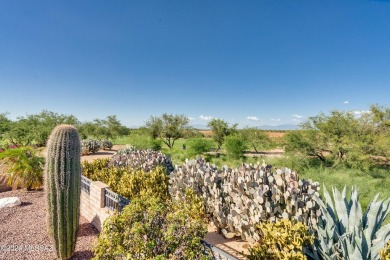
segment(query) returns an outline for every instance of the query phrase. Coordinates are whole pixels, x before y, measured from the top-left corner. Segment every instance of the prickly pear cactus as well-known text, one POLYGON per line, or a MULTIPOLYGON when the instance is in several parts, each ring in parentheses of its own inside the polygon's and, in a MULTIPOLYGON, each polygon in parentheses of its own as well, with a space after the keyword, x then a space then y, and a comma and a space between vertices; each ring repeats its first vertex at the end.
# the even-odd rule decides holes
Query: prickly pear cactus
POLYGON ((44 175, 45 179, 46 202, 48 211, 47 216, 48 231, 53 241, 57 259, 69 259, 73 254, 75 247, 76 237, 79 221, 80 191, 81 174, 80 153, 80 139, 76 128, 70 125, 58 125, 51 133, 47 146, 47 155, 44 175))
POLYGON ((113 148, 113 143, 111 141, 107 140, 103 139, 105 140, 100 140, 99 143, 100 147, 104 150, 111 150, 112 146, 113 148))
POLYGON ((100 150, 101 146, 99 142, 100 141, 95 140, 87 139, 81 141, 81 154, 84 155, 92 154, 96 153, 100 150))
POLYGON ((223 235, 228 238, 239 236, 249 241, 256 241, 260 238, 254 227, 262 221, 269 221, 274 222, 279 219, 295 219, 304 223, 312 228, 316 228, 317 218, 321 213, 319 205, 314 200, 314 195, 318 196, 319 184, 310 180, 300 180, 297 174, 286 168, 272 170, 271 166, 255 164, 244 164, 240 167, 233 169, 226 167, 220 169, 208 163, 202 157, 195 160, 187 160, 181 167, 177 166, 170 176, 170 192, 172 197, 182 198, 186 188, 191 188, 204 199, 207 212, 212 218, 216 227, 220 229, 223 235))
POLYGON ((117 153, 113 155, 108 164, 108 166, 129 167, 135 169, 141 169, 145 171, 145 172, 149 172, 156 168, 156 167, 161 166, 166 170, 166 174, 170 174, 174 168, 172 162, 170 158, 159 151, 155 151, 150 149, 138 150, 133 147, 129 147, 118 151, 117 153))

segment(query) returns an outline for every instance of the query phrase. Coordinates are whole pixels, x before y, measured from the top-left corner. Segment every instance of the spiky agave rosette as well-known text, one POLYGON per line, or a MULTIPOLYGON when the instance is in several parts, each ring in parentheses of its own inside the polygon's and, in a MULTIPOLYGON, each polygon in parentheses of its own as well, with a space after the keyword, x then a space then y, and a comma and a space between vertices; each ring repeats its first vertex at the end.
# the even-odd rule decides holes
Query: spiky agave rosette
POLYGON ((69 259, 73 254, 75 248, 76 238, 79 221, 80 193, 81 172, 80 155, 80 139, 76 128, 70 125, 60 125, 55 127, 50 136, 48 141, 47 148, 46 163, 44 172, 47 210, 47 219, 48 231, 53 241, 54 248, 58 259, 69 259))

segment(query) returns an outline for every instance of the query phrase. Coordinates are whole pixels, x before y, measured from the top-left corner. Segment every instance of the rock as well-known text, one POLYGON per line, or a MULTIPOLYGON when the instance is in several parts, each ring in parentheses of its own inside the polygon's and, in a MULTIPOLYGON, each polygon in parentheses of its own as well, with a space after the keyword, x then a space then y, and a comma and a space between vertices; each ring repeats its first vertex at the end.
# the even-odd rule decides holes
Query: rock
POLYGON ((12 207, 16 206, 21 205, 21 200, 17 197, 7 197, 5 198, 1 198, 0 201, 0 209, 3 208, 8 207, 12 207))

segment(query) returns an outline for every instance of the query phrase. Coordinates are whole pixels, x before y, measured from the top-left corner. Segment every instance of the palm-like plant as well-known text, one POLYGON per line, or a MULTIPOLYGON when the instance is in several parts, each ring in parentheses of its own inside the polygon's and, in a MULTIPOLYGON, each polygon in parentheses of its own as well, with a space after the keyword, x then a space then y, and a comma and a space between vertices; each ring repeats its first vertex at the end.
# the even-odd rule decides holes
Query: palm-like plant
POLYGON ((38 156, 33 148, 29 147, 23 147, 19 148, 11 149, 6 150, 0 154, 0 160, 4 159, 7 165, 8 177, 8 185, 14 187, 20 187, 24 188, 28 190, 41 188, 43 183, 43 172, 44 158, 38 156))
POLYGON ((333 188, 333 200, 324 185, 324 191, 325 203, 319 198, 315 198, 321 208, 322 213, 319 219, 318 228, 318 235, 315 242, 316 256, 310 255, 315 258, 329 259, 379 259, 379 252, 390 239, 390 224, 382 226, 383 223, 390 211, 390 199, 378 201, 379 193, 373 199, 364 213, 362 211, 357 190, 352 187, 350 201, 346 197, 346 189, 345 186, 341 194, 337 188, 333 188))

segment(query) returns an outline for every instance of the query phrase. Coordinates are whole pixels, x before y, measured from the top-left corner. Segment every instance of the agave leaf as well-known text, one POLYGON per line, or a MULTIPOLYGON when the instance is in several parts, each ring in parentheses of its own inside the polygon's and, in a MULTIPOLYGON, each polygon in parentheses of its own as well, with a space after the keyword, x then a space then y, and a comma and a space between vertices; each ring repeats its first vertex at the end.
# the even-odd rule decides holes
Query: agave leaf
POLYGON ((335 203, 335 206, 339 222, 338 221, 339 230, 340 234, 346 233, 345 232, 348 227, 348 217, 347 206, 344 199, 345 199, 340 193, 337 188, 333 187, 333 195, 335 203))
POLYGON ((334 258, 334 254, 332 249, 333 247, 333 245, 328 245, 325 240, 326 239, 320 238, 320 242, 319 240, 321 247, 320 245, 319 251, 322 258, 328 260, 333 260, 334 258))
POLYGON ((348 226, 348 232, 350 232, 354 231, 354 227, 358 227, 361 223, 362 217, 362 210, 361 205, 359 201, 359 195, 356 189, 352 189, 351 193, 350 204, 351 205, 350 208, 348 226))
POLYGON ((390 198, 388 199, 384 201, 383 200, 382 213, 380 218, 382 223, 386 218, 390 212, 390 198))
MULTIPOLYGON (((369 245, 371 245, 374 238, 378 228, 382 223, 380 216, 382 208, 382 200, 378 202, 370 203, 370 207, 367 211, 366 213, 367 217, 367 223, 363 230, 369 245)), ((377 197, 378 196, 374 197, 377 198, 377 197)))
POLYGON ((353 229, 352 237, 353 245, 357 248, 359 249, 360 255, 361 257, 355 259, 369 259, 369 247, 367 243, 367 239, 365 237, 363 232, 361 232, 361 228, 359 226, 355 226, 353 229))
POLYGON ((334 212, 334 207, 331 196, 330 195, 328 191, 327 190, 325 185, 323 185, 324 192, 323 192, 327 206, 326 208, 329 213, 332 217, 332 218, 336 220, 336 216, 334 212))
POLYGON ((370 210, 370 209, 374 203, 376 203, 377 200, 379 196, 379 192, 370 203, 367 208, 364 214, 363 213, 362 224, 362 228, 365 229, 367 225, 368 219, 368 214, 370 210))
MULTIPOLYGON (((347 215, 349 216, 350 210, 350 205, 348 205, 352 202, 348 202, 346 194, 346 184, 343 188, 342 193, 342 197, 346 206, 347 211, 347 215)), ((347 226, 346 229, 348 228, 347 226)))
MULTIPOLYGON (((337 224, 337 220, 333 217, 332 216, 325 205, 321 199, 314 195, 314 199, 318 204, 321 208, 322 213, 319 219, 320 223, 324 226, 323 228, 327 235, 327 237, 331 238, 331 240, 335 239, 337 241, 338 234, 337 224)), ((322 231, 321 227, 318 231, 318 233, 322 231)))
POLYGON ((373 240, 373 244, 370 251, 372 260, 373 259, 379 259, 379 253, 380 251, 390 239, 390 224, 388 224, 386 225, 381 227, 376 234, 376 238, 373 240))
POLYGON ((352 254, 353 255, 349 255, 349 259, 365 259, 364 257, 357 246, 356 246, 352 254))
POLYGON ((310 248, 307 247, 303 247, 303 253, 311 258, 308 259, 318 260, 321 260, 319 253, 314 247, 310 248))
POLYGON ((341 247, 343 257, 344 256, 348 256, 349 254, 348 246, 345 240, 346 239, 345 235, 341 237, 340 238, 340 239, 337 244, 340 248, 341 247))
POLYGON ((340 238, 339 242, 341 245, 343 253, 343 259, 352 259, 350 260, 359 259, 367 259, 362 256, 361 249, 359 246, 359 243, 361 240, 357 234, 355 233, 356 229, 354 232, 350 233, 346 233, 341 237, 340 238))

